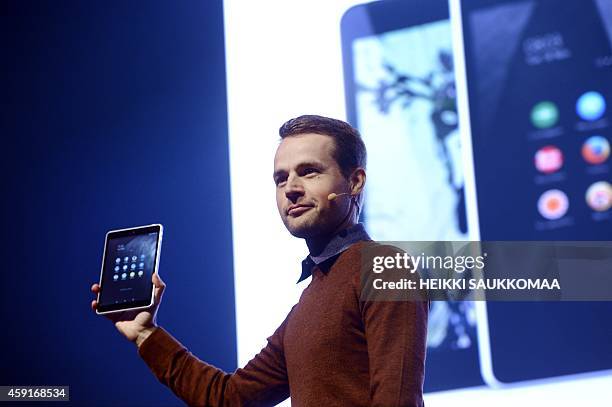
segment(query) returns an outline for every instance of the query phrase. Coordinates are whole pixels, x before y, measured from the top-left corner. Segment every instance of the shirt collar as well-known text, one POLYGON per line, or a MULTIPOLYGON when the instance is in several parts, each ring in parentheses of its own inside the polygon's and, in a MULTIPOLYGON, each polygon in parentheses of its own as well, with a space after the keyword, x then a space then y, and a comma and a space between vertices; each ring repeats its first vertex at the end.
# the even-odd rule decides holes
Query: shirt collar
POLYGON ((314 267, 328 262, 333 263, 340 253, 344 251, 350 246, 358 241, 371 240, 362 223, 359 223, 341 231, 331 239, 320 254, 316 256, 308 255, 302 262, 302 272, 297 284, 310 276, 314 267))

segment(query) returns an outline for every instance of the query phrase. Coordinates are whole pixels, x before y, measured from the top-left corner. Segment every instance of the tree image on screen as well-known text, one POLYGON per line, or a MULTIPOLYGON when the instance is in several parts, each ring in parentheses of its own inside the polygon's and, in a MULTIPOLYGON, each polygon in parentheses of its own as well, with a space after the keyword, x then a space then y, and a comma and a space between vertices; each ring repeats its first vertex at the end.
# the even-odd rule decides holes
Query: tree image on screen
POLYGON ((420 77, 401 72, 388 62, 383 63, 383 68, 388 76, 380 79, 377 87, 369 87, 357 84, 360 91, 372 92, 375 96, 375 104, 381 114, 387 114, 392 104, 399 104, 404 108, 409 108, 416 99, 424 99, 433 103, 430 118, 434 128, 440 159, 444 164, 447 171, 447 183, 455 192, 457 199, 456 211, 458 226, 462 233, 467 233, 467 226, 465 214, 464 187, 463 182, 459 183, 455 182, 456 177, 451 155, 448 149, 446 141, 447 137, 458 128, 455 85, 451 52, 442 49, 438 53, 439 68, 431 71, 426 76, 420 77))

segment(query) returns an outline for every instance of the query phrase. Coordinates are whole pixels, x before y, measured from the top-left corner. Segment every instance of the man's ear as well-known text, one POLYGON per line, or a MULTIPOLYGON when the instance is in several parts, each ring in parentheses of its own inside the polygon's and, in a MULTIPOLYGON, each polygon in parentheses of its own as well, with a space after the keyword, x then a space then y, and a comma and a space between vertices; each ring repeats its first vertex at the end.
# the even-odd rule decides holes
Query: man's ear
POLYGON ((366 178, 366 173, 364 168, 358 167, 352 173, 349 180, 351 187, 351 195, 358 196, 363 190, 365 186, 366 178))

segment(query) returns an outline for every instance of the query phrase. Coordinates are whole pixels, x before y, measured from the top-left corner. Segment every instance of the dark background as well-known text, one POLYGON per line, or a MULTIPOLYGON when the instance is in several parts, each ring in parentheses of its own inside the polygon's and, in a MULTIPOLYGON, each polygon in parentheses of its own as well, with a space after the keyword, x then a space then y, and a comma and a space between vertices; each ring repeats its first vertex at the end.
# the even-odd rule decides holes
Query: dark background
POLYGON ((1 4, 2 100, 2 219, 3 227, 1 292, 2 338, 0 385, 70 385, 71 405, 182 405, 181 401, 155 379, 137 353, 135 346, 123 338, 110 322, 90 310, 90 285, 98 280, 106 230, 159 222, 165 226, 160 271, 168 286, 159 314, 159 322, 201 358, 228 371, 236 369, 236 351, 232 259, 222 3, 218 1, 161 1, 93 2, 67 1, 6 1, 1 4))

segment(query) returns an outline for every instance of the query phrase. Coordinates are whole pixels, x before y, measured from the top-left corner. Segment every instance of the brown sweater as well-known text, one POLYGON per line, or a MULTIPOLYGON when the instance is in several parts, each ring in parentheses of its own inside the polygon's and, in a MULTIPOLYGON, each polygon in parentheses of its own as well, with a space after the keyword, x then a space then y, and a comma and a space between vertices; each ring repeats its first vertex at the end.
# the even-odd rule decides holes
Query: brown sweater
POLYGON ((362 265, 361 248, 373 242, 360 242, 354 244, 333 260, 327 269, 324 264, 313 267, 312 280, 284 321, 268 340, 267 346, 241 369, 229 374, 198 359, 161 327, 157 329, 141 344, 138 352, 159 380, 190 406, 264 406, 277 404, 291 395, 292 406, 423 406, 422 389, 424 376, 425 348, 428 306, 426 302, 402 301, 361 301, 360 270, 362 265))

